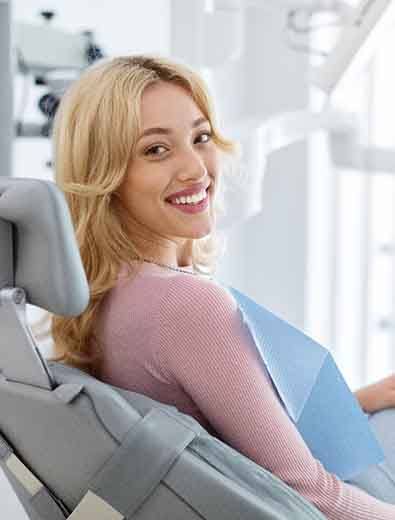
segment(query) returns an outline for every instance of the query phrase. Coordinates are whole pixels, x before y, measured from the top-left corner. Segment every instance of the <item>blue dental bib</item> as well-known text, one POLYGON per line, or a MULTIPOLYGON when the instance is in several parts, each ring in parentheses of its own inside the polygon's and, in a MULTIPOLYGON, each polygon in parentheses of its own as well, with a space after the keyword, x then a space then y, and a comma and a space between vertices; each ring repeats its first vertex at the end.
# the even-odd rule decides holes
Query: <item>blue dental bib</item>
POLYGON ((384 460, 384 454, 370 427, 368 419, 341 374, 330 352, 300 331, 279 318, 234 288, 225 286, 236 300, 244 322, 247 326, 286 411, 315 457, 322 463, 326 470, 337 475, 342 480, 350 479, 372 465, 378 464, 384 460))

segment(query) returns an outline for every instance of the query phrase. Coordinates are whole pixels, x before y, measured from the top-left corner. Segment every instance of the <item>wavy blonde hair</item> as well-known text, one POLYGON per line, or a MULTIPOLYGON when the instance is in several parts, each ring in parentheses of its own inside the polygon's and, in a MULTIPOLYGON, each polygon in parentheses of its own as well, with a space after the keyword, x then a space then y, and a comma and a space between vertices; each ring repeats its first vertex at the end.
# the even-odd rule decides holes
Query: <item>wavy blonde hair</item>
MULTIPOLYGON (((140 128, 140 103, 145 88, 155 82, 162 81, 174 83, 186 89, 211 125, 213 142, 229 157, 237 150, 235 144, 221 136, 217 126, 211 100, 204 82, 197 74, 186 66, 161 57, 137 55, 104 60, 87 69, 63 96, 54 121, 54 159, 56 183, 64 193, 68 203, 83 264, 90 288, 90 301, 85 311, 77 317, 51 316, 51 330, 56 354, 52 359, 80 368, 94 375, 100 361, 100 344, 98 338, 94 337, 94 326, 101 303, 106 293, 116 285, 121 265, 127 264, 132 275, 131 258, 143 258, 126 227, 128 216, 116 193, 123 181, 139 135, 140 128)), ((193 265, 196 271, 213 273, 219 254, 221 241, 215 231, 206 237, 193 240, 193 265)), ((219 195, 216 212, 220 214, 223 208, 219 195)))

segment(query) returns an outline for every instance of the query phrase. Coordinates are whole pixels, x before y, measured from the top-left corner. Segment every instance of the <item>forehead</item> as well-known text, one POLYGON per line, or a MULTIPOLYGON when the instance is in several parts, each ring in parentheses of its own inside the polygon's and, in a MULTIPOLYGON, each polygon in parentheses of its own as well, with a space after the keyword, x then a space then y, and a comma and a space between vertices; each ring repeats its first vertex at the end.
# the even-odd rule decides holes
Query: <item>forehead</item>
POLYGON ((141 130, 143 131, 147 128, 182 124, 190 126, 191 123, 199 117, 203 117, 204 115, 187 90, 178 85, 164 82, 157 82, 147 87, 142 96, 140 113, 141 119, 141 130))

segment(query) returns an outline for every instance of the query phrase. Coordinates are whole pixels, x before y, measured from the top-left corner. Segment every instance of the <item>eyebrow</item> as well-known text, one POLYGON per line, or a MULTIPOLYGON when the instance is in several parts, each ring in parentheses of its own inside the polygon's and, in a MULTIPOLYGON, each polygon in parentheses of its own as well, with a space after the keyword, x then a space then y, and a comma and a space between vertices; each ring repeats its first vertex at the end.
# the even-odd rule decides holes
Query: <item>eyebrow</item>
MULTIPOLYGON (((148 129, 142 132, 142 133, 139 137, 139 139, 146 136, 156 134, 163 134, 167 135, 173 132, 170 128, 157 127, 153 127, 148 129)), ((195 128, 199 126, 204 123, 209 122, 205 117, 203 117, 196 119, 192 124, 192 128, 195 128)))

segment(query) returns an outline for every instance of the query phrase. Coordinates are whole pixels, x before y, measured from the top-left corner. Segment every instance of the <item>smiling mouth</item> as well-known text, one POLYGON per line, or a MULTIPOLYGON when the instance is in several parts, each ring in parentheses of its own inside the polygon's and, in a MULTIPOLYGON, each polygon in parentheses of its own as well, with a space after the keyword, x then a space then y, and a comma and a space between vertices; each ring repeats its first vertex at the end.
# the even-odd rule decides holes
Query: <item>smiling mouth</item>
MULTIPOLYGON (((205 190, 205 196, 204 198, 197 201, 191 201, 187 202, 187 197, 183 196, 179 197, 172 197, 173 200, 165 199, 165 201, 173 206, 198 206, 200 205, 207 200, 209 196, 210 186, 205 190)), ((201 193, 203 192, 198 192, 201 193)))
POLYGON ((168 204, 177 211, 187 214, 191 214, 204 213, 208 209, 210 196, 209 195, 209 189, 206 190, 206 195, 203 199, 198 202, 183 203, 179 203, 167 201, 168 204))

